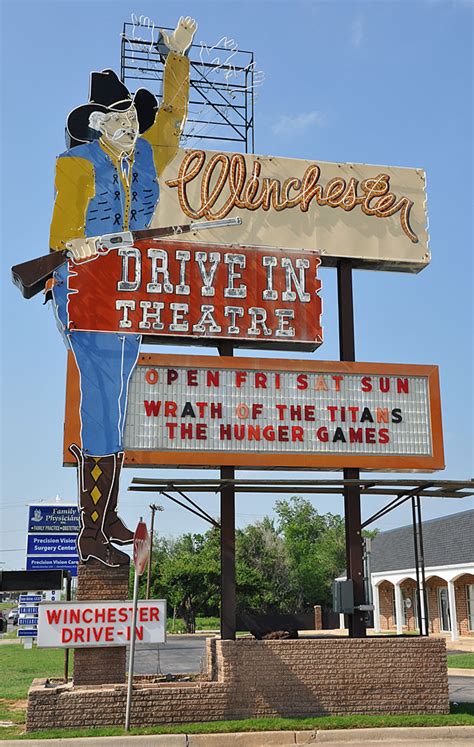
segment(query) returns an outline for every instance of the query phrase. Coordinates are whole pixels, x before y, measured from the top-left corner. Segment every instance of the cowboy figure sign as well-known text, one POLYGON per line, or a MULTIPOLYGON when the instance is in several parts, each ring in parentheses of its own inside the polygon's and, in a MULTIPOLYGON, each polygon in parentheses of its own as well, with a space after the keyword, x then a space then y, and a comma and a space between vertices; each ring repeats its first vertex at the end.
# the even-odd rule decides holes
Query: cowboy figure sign
POLYGON ((51 289, 56 317, 66 343, 73 352, 80 376, 81 396, 80 405, 81 445, 71 444, 70 449, 77 461, 81 527, 78 539, 78 549, 81 560, 96 559, 107 565, 116 566, 128 563, 129 557, 112 545, 133 543, 133 533, 126 527, 117 514, 119 479, 123 458, 123 439, 128 384, 138 357, 141 336, 136 334, 77 331, 68 327, 69 280, 77 264, 97 259, 96 242, 91 238, 110 233, 148 228, 160 197, 159 177, 177 153, 187 114, 189 87, 189 63, 185 53, 191 44, 197 25, 190 17, 180 19, 173 34, 162 33, 162 39, 169 50, 164 68, 163 97, 160 107, 151 92, 140 88, 133 96, 112 70, 91 73, 89 102, 73 110, 66 122, 71 147, 57 159, 55 184, 56 192, 50 238, 50 248, 57 251, 68 250, 72 259, 55 272, 51 289))

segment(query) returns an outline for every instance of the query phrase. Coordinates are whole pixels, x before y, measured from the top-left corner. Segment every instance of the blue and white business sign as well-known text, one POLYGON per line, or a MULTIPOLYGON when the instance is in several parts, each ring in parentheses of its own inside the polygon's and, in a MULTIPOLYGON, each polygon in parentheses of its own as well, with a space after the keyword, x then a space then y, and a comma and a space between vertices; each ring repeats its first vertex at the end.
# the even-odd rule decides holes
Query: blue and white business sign
POLYGON ((77 555, 76 540, 76 534, 29 534, 27 544, 27 555, 46 556, 61 556, 68 555, 73 556, 77 555))
POLYGON ((29 505, 28 533, 53 533, 78 534, 80 527, 80 519, 78 506, 74 504, 66 505, 56 504, 52 505, 42 504, 29 505))
POLYGON ((38 632, 37 628, 29 628, 31 629, 23 628, 25 629, 20 628, 17 632, 17 637, 24 638, 36 638, 38 634, 38 632))
POLYGON ((19 615, 20 620, 21 616, 38 614, 38 605, 36 604, 34 605, 30 605, 26 606, 20 605, 18 609, 19 615))
POLYGON ((37 634, 38 618, 39 604, 42 600, 42 594, 26 593, 28 594, 21 594, 19 598, 19 605, 18 609, 19 615, 18 624, 17 637, 22 638, 36 638, 37 634))
POLYGON ((73 576, 77 576, 77 567, 79 560, 76 544, 77 534, 80 528, 79 510, 76 504, 35 504, 29 506, 26 557, 26 570, 69 570, 73 576))
POLYGON ((38 622, 38 618, 37 614, 36 616, 29 617, 25 615, 24 617, 20 617, 18 623, 19 626, 24 627, 33 627, 37 626, 38 622))
POLYGON ((78 555, 74 556, 47 556, 43 557, 35 556, 27 556, 26 561, 26 570, 65 570, 70 571, 72 576, 77 576, 77 568, 79 560, 78 555))

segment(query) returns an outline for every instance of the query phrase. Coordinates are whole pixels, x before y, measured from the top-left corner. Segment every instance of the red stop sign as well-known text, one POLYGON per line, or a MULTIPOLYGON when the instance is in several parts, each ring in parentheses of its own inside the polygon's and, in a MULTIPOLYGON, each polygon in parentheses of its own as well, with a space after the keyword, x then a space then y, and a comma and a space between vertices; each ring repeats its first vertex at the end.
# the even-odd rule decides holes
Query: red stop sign
POLYGON ((142 575, 147 564, 150 547, 150 537, 145 523, 141 521, 138 524, 134 534, 133 549, 133 559, 135 568, 135 572, 138 576, 142 575))

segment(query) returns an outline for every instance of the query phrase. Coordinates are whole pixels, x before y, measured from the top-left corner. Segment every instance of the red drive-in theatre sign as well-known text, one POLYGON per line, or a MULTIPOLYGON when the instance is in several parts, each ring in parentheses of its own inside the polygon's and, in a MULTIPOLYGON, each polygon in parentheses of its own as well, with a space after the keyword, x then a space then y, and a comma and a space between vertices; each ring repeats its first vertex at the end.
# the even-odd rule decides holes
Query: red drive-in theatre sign
POLYGON ((135 246, 122 247, 87 263, 71 264, 72 272, 69 277, 68 327, 75 330, 136 333, 146 336, 150 342, 155 338, 193 338, 194 342, 215 343, 216 339, 230 339, 237 345, 258 347, 293 348, 297 345, 301 350, 315 350, 322 342, 320 284, 317 273, 321 257, 315 252, 211 245, 163 240, 137 241, 135 246))

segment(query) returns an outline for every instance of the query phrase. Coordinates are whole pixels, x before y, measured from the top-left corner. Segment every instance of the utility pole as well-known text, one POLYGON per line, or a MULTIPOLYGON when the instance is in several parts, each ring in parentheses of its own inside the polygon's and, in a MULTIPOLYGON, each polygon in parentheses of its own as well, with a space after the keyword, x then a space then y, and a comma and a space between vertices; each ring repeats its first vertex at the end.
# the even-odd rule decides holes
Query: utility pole
POLYGON ((151 514, 150 537, 150 549, 148 558, 147 571, 146 595, 146 599, 150 599, 151 568, 152 558, 153 543, 154 521, 155 512, 164 510, 162 506, 154 504, 150 504, 151 514))

